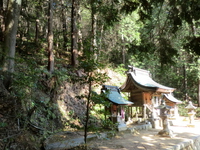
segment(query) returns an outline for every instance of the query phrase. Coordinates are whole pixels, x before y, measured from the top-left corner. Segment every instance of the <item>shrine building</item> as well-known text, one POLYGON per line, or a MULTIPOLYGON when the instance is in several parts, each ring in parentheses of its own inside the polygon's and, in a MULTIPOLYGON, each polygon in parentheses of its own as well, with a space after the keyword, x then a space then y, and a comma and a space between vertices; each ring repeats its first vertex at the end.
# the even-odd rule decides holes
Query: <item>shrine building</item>
POLYGON ((175 89, 176 88, 169 87, 158 83, 151 78, 151 75, 149 71, 131 66, 129 66, 129 69, 127 73, 127 78, 125 82, 120 88, 121 92, 127 92, 128 94, 128 101, 133 102, 133 103, 128 109, 129 116, 138 120, 139 118, 143 120, 143 121, 148 119, 149 118, 156 118, 160 115, 158 113, 154 108, 158 106, 163 98, 165 100, 167 105, 171 106, 175 109, 174 112, 176 116, 178 112, 177 109, 177 104, 181 104, 181 101, 177 100, 172 94, 175 89))

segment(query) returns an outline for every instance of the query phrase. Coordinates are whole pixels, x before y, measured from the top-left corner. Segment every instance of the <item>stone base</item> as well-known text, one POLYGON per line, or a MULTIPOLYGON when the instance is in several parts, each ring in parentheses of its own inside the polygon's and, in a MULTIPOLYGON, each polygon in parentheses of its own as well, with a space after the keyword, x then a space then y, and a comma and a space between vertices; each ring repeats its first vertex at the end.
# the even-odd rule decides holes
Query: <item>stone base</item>
POLYGON ((157 120, 159 119, 155 120, 151 122, 152 126, 152 128, 157 129, 161 128, 161 120, 157 120))
POLYGON ((123 131, 127 130, 127 128, 126 124, 121 123, 121 124, 118 125, 118 131, 123 131))
POLYGON ((170 117, 169 120, 177 120, 177 117, 170 117))
POLYGON ((169 130, 163 130, 159 131, 158 135, 165 137, 173 137, 174 135, 173 136, 173 131, 168 129, 169 130))
POLYGON ((187 127, 191 127, 194 128, 196 126, 193 124, 188 124, 187 127))
POLYGON ((170 120, 168 121, 170 126, 173 126, 174 125, 172 120, 170 120))

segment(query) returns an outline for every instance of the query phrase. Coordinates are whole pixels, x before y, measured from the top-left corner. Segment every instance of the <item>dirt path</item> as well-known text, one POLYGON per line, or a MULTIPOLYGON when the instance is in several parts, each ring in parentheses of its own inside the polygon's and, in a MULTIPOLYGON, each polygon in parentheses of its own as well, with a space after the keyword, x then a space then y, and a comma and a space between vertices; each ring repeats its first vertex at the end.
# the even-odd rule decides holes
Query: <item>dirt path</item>
POLYGON ((161 137, 157 135, 160 130, 162 130, 162 128, 158 129, 152 129, 145 131, 140 131, 137 133, 131 133, 130 131, 118 132, 116 136, 114 138, 101 140, 99 139, 93 140, 88 143, 91 147, 101 150, 117 150, 115 149, 122 150, 160 150, 170 148, 182 142, 186 142, 191 140, 193 138, 200 136, 200 122, 199 120, 195 120, 195 127, 187 127, 188 122, 187 121, 183 121, 175 122, 173 126, 170 126, 170 129, 174 132, 174 136, 172 138, 168 137, 161 137))

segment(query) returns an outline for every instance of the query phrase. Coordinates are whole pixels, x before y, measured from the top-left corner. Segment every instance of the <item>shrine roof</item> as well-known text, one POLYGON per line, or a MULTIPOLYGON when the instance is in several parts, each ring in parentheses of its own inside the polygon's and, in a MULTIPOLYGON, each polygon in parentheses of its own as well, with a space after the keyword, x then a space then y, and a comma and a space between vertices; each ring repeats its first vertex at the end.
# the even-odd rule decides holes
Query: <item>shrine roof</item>
POLYGON ((185 108, 188 109, 195 109, 198 108, 194 106, 190 100, 189 103, 185 108))
POLYGON ((107 93, 106 97, 109 98, 107 99, 113 103, 120 105, 130 105, 134 103, 132 102, 131 102, 125 99, 121 96, 119 88, 117 86, 103 85, 102 91, 103 93, 107 93))
POLYGON ((125 83, 120 88, 122 92, 129 92, 133 89, 131 89, 132 86, 130 85, 134 85, 137 88, 142 91, 150 91, 154 92, 169 93, 173 92, 176 89, 174 88, 168 87, 158 83, 151 78, 150 76, 150 72, 146 70, 137 68, 131 66, 129 71, 127 73, 127 79, 125 83))
POLYGON ((175 103, 180 104, 183 102, 177 99, 171 94, 164 94, 164 97, 170 101, 175 103))

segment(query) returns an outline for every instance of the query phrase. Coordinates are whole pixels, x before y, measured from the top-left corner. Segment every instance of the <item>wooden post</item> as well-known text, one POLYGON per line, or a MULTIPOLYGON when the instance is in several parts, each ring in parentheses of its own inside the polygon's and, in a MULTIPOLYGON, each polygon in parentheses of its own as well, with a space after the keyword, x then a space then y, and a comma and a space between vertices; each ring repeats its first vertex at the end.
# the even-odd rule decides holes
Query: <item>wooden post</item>
POLYGON ((143 110, 143 119, 146 120, 146 105, 144 103, 143 110))
POLYGON ((132 114, 133 108, 131 105, 131 118, 132 120, 133 112, 132 114))

